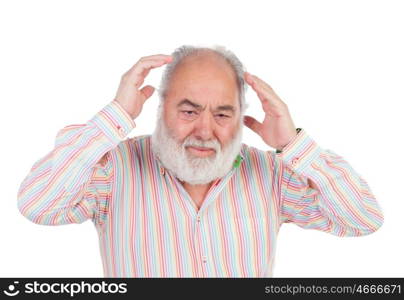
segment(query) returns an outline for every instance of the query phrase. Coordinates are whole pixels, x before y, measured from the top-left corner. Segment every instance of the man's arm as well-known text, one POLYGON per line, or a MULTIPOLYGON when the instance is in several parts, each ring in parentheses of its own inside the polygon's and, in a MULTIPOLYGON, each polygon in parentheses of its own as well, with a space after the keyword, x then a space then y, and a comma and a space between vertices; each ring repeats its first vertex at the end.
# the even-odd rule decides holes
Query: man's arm
POLYGON ((380 207, 376 201, 366 181, 340 156, 329 150, 324 150, 302 129, 298 135, 279 153, 275 153, 275 162, 278 166, 279 174, 279 190, 281 217, 281 223, 292 222, 303 228, 316 229, 339 236, 359 236, 369 234, 377 230, 383 224, 383 215, 380 207))
POLYGON ((18 196, 18 208, 22 215, 35 223, 45 225, 58 225, 74 223, 81 223, 91 218, 94 222, 101 224, 106 212, 107 201, 110 194, 111 180, 113 170, 110 158, 109 151, 116 147, 136 125, 129 115, 120 105, 117 101, 113 100, 109 103, 91 119, 85 124, 66 126, 57 133, 54 149, 35 163, 19 187, 18 196))
POLYGON ((149 85, 140 88, 151 69, 159 67, 172 61, 172 56, 159 54, 140 58, 123 76, 114 99, 85 124, 67 126, 58 132, 54 149, 44 157, 37 161, 19 187, 18 196, 18 208, 23 215, 35 223, 47 225, 57 225, 73 223, 81 223, 90 218, 97 224, 101 224, 106 214, 107 201, 111 190, 112 166, 109 151, 116 147, 135 126, 134 120, 140 113, 146 100, 150 98, 155 89, 149 85))
POLYGON ((302 129, 298 134, 287 106, 274 91, 270 85, 255 75, 245 72, 244 77, 246 82, 253 88, 261 102, 265 117, 261 123, 251 116, 246 116, 244 120, 245 125, 261 136, 264 142, 271 147, 281 150, 273 153, 276 168, 273 173, 280 174, 278 185, 278 197, 280 208, 281 222, 293 222, 302 227, 322 230, 340 236, 355 236, 369 234, 378 229, 383 224, 383 215, 368 185, 343 158, 328 150, 322 150, 302 129))

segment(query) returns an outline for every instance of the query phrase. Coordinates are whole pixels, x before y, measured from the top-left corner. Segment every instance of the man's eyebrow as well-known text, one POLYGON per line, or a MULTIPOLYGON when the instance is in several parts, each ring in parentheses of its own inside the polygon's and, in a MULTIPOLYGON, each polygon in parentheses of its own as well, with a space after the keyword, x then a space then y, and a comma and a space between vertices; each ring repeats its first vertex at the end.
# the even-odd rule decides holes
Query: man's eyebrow
MULTIPOLYGON (((184 99, 178 103, 177 106, 178 107, 182 106, 183 105, 189 105, 193 107, 198 110, 202 110, 205 108, 201 105, 193 102, 188 99, 184 99)), ((235 107, 231 105, 222 105, 215 108, 214 111, 228 111, 235 112, 235 107)))
POLYGON ((215 111, 223 111, 221 110, 235 112, 235 107, 231 105, 221 105, 223 106, 219 106, 215 108, 215 111))
POLYGON ((201 110, 203 107, 199 104, 193 102, 188 99, 184 99, 178 103, 177 106, 178 107, 182 106, 183 105, 189 105, 199 110, 201 110))

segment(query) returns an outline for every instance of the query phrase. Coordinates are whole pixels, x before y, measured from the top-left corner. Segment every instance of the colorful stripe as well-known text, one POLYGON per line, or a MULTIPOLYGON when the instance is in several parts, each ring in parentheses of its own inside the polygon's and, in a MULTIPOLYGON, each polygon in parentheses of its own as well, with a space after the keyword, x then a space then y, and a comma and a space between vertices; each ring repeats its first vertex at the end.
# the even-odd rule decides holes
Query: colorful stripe
POLYGON ((331 151, 322 149, 302 129, 297 135, 281 152, 265 151, 243 144, 242 149, 231 170, 222 178, 212 185, 200 209, 196 205, 179 181, 166 170, 152 153, 150 135, 124 139, 136 124, 127 113, 114 99, 85 124, 77 124, 64 127, 57 134, 54 149, 35 163, 21 184, 18 193, 18 209, 23 215, 34 223, 46 225, 59 225, 84 222, 90 218, 97 229, 105 277, 271 277, 279 228, 284 223, 294 223, 302 228, 318 230, 340 236, 357 236, 371 234, 383 224, 383 214, 368 185, 344 159, 331 151))

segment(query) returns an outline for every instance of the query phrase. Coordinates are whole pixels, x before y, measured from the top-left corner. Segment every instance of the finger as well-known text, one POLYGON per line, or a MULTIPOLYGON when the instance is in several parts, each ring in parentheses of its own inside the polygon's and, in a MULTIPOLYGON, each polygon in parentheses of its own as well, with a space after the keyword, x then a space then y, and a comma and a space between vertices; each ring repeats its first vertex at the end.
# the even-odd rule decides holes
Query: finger
POLYGON ((264 81, 258 77, 247 72, 246 78, 256 93, 258 97, 261 101, 262 107, 265 113, 269 113, 272 109, 277 108, 284 106, 283 102, 269 85, 264 81))
POLYGON ((246 73, 248 74, 245 74, 245 78, 248 84, 250 84, 253 88, 261 102, 263 110, 266 112, 269 110, 270 106, 270 104, 268 98, 266 94, 266 91, 261 88, 253 77, 254 76, 247 72, 246 73))
POLYGON ((151 69, 159 67, 167 63, 167 61, 163 60, 148 60, 140 62, 135 66, 135 67, 128 75, 130 81, 134 83, 134 85, 138 88, 142 85, 146 76, 147 76, 151 69))
POLYGON ((167 63, 168 63, 168 60, 162 59, 149 59, 145 60, 141 60, 136 63, 130 71, 129 73, 132 74, 136 74, 134 75, 140 74, 146 70, 149 69, 158 67, 167 63))
POLYGON ((151 56, 143 57, 130 69, 136 69, 137 66, 150 61, 162 61, 166 63, 169 63, 173 61, 173 57, 170 55, 153 55, 151 56))
POLYGON ((266 97, 265 98, 265 93, 266 91, 258 81, 251 73, 247 72, 245 72, 244 77, 245 77, 245 81, 251 86, 258 96, 261 101, 264 101, 266 97))
POLYGON ((251 85, 255 92, 260 93, 270 93, 270 91, 267 86, 266 83, 261 80, 256 76, 254 75, 250 75, 251 85))
POLYGON ((149 56, 143 57, 136 62, 125 74, 130 74, 134 73, 138 66, 146 62, 151 61, 163 61, 168 62, 166 63, 172 62, 173 58, 171 55, 153 55, 149 56))
POLYGON ((140 58, 140 60, 155 59, 172 59, 172 56, 170 55, 161 54, 157 54, 155 55, 145 56, 140 58))
POLYGON ((140 92, 143 96, 143 98, 142 96, 143 104, 147 99, 151 97, 151 96, 154 92, 155 88, 153 86, 149 85, 146 86, 144 86, 141 90, 140 88, 140 92))
POLYGON ((261 87, 260 83, 259 85, 258 77, 248 72, 245 72, 245 76, 244 76, 247 83, 255 90, 261 87))
POLYGON ((253 79, 251 77, 253 76, 248 72, 244 72, 244 78, 247 83, 251 86, 253 83, 253 79))
POLYGON ((260 78, 254 75, 252 75, 252 77, 255 83, 256 82, 257 90, 261 90, 261 93, 265 94, 273 102, 279 103, 282 102, 278 95, 277 95, 273 89, 270 85, 260 78))
POLYGON ((254 118, 250 116, 246 115, 244 117, 244 124, 249 128, 255 132, 259 135, 261 135, 262 129, 263 124, 259 122, 254 118))
POLYGON ((140 75, 140 79, 142 79, 144 80, 145 78, 149 73, 152 68, 155 68, 163 65, 165 63, 161 64, 161 61, 157 61, 156 59, 157 66, 155 66, 143 68, 143 70, 139 70, 139 71, 136 69, 134 71, 135 75, 133 76, 137 76, 140 75), (139 72, 140 71, 140 74, 136 73, 139 72))
POLYGON ((258 82, 256 83, 263 88, 270 90, 272 90, 272 89, 269 84, 257 76, 256 75, 252 75, 252 78, 254 82, 258 82))
POLYGON ((245 72, 244 76, 247 83, 256 91, 258 90, 262 92, 262 90, 273 91, 271 87, 264 81, 255 75, 252 74, 248 72, 245 72))

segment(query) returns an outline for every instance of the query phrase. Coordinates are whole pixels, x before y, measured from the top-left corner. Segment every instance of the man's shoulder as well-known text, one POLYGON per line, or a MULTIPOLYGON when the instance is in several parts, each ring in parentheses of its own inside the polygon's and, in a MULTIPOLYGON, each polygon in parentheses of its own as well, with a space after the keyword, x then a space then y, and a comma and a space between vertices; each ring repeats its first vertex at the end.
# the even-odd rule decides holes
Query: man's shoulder
POLYGON ((264 172, 261 174, 265 174, 265 176, 270 176, 270 173, 272 173, 275 166, 276 157, 275 156, 275 151, 271 150, 263 150, 257 147, 242 143, 241 151, 241 155, 243 159, 243 170, 248 173, 255 174, 258 172, 264 172))
POLYGON ((263 150, 258 148, 254 146, 249 145, 245 143, 242 143, 241 150, 242 157, 243 156, 245 156, 245 158, 253 156, 272 156, 275 152, 271 150, 263 150))
POLYGON ((146 135, 141 135, 132 137, 127 139, 129 141, 132 143, 141 143, 150 142, 151 135, 149 134, 144 134, 146 135))
POLYGON ((128 137, 120 142, 120 143, 112 150, 120 153, 124 152, 129 153, 129 152, 133 153, 140 152, 146 152, 150 149, 151 135, 147 134, 146 135, 142 135, 130 137, 128 137))

